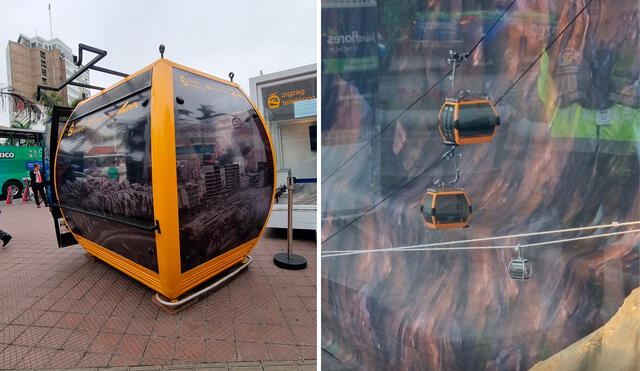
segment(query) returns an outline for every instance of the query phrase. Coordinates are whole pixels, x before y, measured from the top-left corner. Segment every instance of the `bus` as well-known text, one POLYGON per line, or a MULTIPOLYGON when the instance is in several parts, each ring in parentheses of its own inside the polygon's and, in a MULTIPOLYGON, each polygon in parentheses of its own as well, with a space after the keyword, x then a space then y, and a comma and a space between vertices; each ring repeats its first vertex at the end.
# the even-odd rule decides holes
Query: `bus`
POLYGON ((2 199, 6 199, 9 186, 13 186, 12 191, 14 198, 20 196, 24 187, 24 179, 29 177, 29 172, 33 167, 35 163, 39 163, 42 167, 43 139, 43 131, 23 129, 4 127, 0 127, 0 182, 2 194, 2 199))

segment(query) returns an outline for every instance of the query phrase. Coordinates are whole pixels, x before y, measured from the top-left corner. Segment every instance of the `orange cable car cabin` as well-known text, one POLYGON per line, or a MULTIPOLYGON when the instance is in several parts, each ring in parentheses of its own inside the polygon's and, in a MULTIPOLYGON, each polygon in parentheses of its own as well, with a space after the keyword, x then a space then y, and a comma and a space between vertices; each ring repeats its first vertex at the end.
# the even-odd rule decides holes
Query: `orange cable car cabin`
POLYGON ((445 143, 459 145, 487 142, 491 142, 500 123, 500 117, 491 102, 487 99, 447 98, 440 110, 438 114, 438 129, 445 143))
POLYGON ((237 84, 220 79, 164 59, 159 59, 143 69, 84 101, 73 111, 62 131, 54 162, 54 189, 66 224, 73 235, 86 251, 173 301, 196 286, 241 263, 249 261, 249 255, 263 233, 272 208, 275 190, 275 162, 273 146, 263 119, 255 106, 237 84))
POLYGON ((472 207, 467 195, 463 190, 455 188, 429 188, 423 197, 420 209, 422 215, 425 223, 428 227, 435 229, 461 228, 468 227, 472 212, 472 207))

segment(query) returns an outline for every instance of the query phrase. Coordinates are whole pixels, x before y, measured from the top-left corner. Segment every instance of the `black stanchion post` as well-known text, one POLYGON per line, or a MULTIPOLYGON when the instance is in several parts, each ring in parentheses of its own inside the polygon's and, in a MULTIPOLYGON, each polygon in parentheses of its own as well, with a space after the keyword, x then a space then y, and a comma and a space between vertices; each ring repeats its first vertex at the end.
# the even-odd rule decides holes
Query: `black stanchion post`
POLYGON ((293 217, 293 191, 295 180, 292 176, 287 178, 288 216, 288 225, 287 236, 288 248, 286 253, 279 253, 274 256, 274 261, 275 265, 281 268, 294 270, 297 269, 304 269, 308 265, 306 260, 302 255, 293 254, 293 223, 292 225, 293 217))

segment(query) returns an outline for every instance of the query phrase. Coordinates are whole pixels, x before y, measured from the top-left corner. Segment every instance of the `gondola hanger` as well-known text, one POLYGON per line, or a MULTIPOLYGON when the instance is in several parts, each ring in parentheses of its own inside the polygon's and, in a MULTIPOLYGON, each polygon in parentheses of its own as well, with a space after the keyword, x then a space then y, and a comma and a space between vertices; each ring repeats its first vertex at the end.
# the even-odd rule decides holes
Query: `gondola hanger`
POLYGON ((516 248, 519 256, 515 259, 511 260, 507 268, 509 274, 511 279, 518 280, 524 280, 530 278, 532 274, 532 265, 530 261, 522 256, 521 251, 521 247, 519 244, 516 248))
POLYGON ((452 65, 452 72, 449 78, 452 84, 452 90, 455 91, 456 68, 461 65, 462 62, 468 58, 469 53, 465 53, 459 54, 450 49, 449 51, 450 58, 447 58, 447 63, 452 65))
POLYGON ((456 145, 453 145, 450 150, 446 152, 442 159, 445 160, 453 160, 455 172, 455 177, 448 181, 435 180, 434 186, 429 188, 423 197, 420 207, 420 211, 426 226, 435 229, 463 228, 468 227, 472 211, 471 203, 468 196, 465 191, 461 188, 453 186, 458 182, 460 175, 460 170, 457 164, 457 158, 461 158, 462 154, 455 154, 456 145))
POLYGON ((460 170, 457 164, 457 158, 462 158, 462 154, 455 154, 456 145, 452 145, 451 150, 446 153, 444 157, 445 160, 453 160, 453 163, 455 171, 455 177, 451 180, 447 182, 437 179, 434 183, 436 187, 442 187, 442 188, 454 186, 460 178, 460 170))
MULTIPOLYGON (((495 135, 496 129, 500 124, 500 118, 495 108, 486 95, 474 94, 469 90, 459 90, 456 96, 446 98, 438 114, 438 128, 445 144, 461 145, 475 143, 490 142, 495 135)), ((452 65, 452 72, 449 77, 452 83, 452 89, 455 93, 456 69, 468 58, 469 53, 459 54, 450 49, 447 62, 452 65)))

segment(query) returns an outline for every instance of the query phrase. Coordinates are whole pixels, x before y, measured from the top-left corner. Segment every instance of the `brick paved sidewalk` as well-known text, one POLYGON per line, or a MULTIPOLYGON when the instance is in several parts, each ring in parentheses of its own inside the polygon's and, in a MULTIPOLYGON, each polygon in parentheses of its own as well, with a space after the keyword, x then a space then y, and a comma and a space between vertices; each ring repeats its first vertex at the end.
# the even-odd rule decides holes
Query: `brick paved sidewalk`
MULTIPOLYGON (((154 292, 104 263, 89 258, 81 247, 57 248, 52 220, 47 208, 37 209, 34 204, 1 204, 0 228, 13 235, 13 239, 5 249, 0 249, 0 369, 22 369, 158 365, 194 365, 213 362, 278 361, 297 361, 287 369, 307 369, 315 366, 316 350, 316 243, 309 237, 295 241, 295 250, 309 259, 309 268, 299 271, 286 271, 273 266, 273 254, 286 250, 286 233, 272 230, 267 232, 252 254, 255 260, 248 269, 189 308, 175 315, 168 315, 149 300, 154 292)), ((285 370, 267 362, 257 364, 217 365, 232 370, 285 370)))
MULTIPOLYGON (((206 371, 309 371, 316 370, 316 360, 309 360, 307 361, 276 361, 244 362, 214 363, 190 365, 168 365, 124 367, 90 368, 85 368, 65 369, 69 371, 96 371, 100 370, 111 371, 156 371, 183 370, 206 371)), ((50 369, 35 369, 38 370, 52 370, 50 369)))

